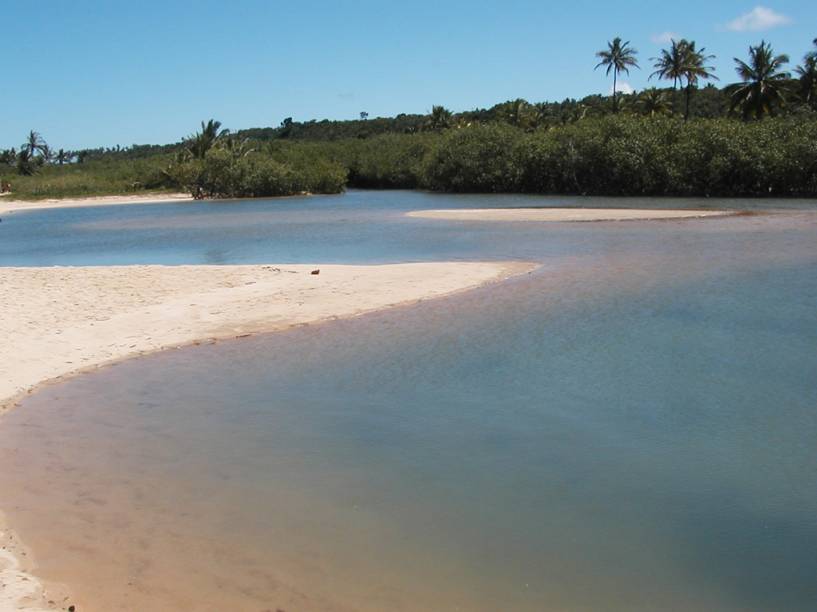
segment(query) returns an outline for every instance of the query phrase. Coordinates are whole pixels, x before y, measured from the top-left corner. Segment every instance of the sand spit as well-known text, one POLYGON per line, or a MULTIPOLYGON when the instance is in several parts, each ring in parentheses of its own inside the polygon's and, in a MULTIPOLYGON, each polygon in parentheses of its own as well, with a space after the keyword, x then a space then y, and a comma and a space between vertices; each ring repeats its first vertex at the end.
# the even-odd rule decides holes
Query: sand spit
POLYGON ((0 403, 3 407, 41 382, 124 358, 202 340, 231 338, 325 319, 358 315, 369 311, 461 291, 531 269, 533 264, 514 262, 456 262, 361 266, 327 265, 155 266, 0 268, 0 403))
POLYGON ((45 209, 121 205, 130 204, 177 203, 194 201, 190 194, 180 193, 160 193, 152 194, 102 196, 82 198, 49 199, 29 201, 13 199, 13 193, 0 198, 0 213, 5 213, 24 210, 34 210, 45 209))
POLYGON ((618 221, 684 219, 732 215, 732 211, 676 210, 625 209, 561 208, 509 208, 507 209, 450 209, 411 211, 406 216, 417 218, 469 221, 528 221, 561 222, 618 221))
MULTIPOLYGON (((533 270, 536 265, 519 262, 457 262, 358 266, 330 265, 158 266, 21 268, 0 268, 0 404, 0 415, 38 385, 134 356, 203 341, 241 337, 334 318, 355 316, 380 309, 451 294, 533 270)), ((0 516, 0 612, 66 609, 68 603, 63 586, 44 586, 35 576, 36 564, 0 516)))

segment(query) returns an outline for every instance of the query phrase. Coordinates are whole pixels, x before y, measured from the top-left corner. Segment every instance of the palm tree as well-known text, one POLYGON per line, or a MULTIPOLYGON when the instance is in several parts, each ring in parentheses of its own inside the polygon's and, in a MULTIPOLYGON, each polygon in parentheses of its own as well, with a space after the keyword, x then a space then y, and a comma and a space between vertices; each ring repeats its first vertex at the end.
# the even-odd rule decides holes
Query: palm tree
MULTIPOLYGON (((817 60, 817 48, 807 53, 806 58, 810 58, 816 60, 817 60)), ((814 46, 817 47, 817 39, 816 37, 813 41, 814 46)))
POLYGON ((64 165, 64 163, 70 163, 72 158, 73 160, 74 154, 61 148, 59 149, 54 158, 56 162, 60 165, 64 165))
POLYGON ((783 65, 789 62, 789 57, 784 54, 775 56, 772 47, 763 40, 760 45, 749 48, 749 62, 747 63, 737 58, 733 58, 737 65, 736 71, 742 81, 729 86, 731 97, 730 112, 740 108, 744 119, 754 118, 761 119, 765 113, 773 115, 776 107, 784 104, 783 90, 791 74, 782 70, 783 65))
POLYGON ((541 102, 532 104, 531 114, 532 122, 538 127, 549 127, 551 122, 555 119, 554 113, 549 104, 541 102))
POLYGON ((804 59, 803 65, 795 67, 795 71, 799 77, 799 82, 800 86, 799 91, 801 100, 816 110, 817 110, 817 53, 815 54, 808 54, 804 59))
POLYGON ((691 41, 685 45, 683 57, 682 73, 687 82, 685 90, 685 109, 684 118, 686 121, 689 117, 691 93, 701 79, 705 80, 712 79, 718 80, 714 73, 714 67, 706 66, 706 62, 714 59, 714 55, 706 55, 704 47, 697 51, 695 41, 691 41))
POLYGON ((575 123, 585 119, 590 111, 590 107, 582 103, 579 103, 563 111, 560 115, 561 124, 565 125, 569 123, 575 123))
POLYGON ((25 143, 21 146, 21 150, 25 150, 29 157, 33 157, 37 152, 44 154, 48 151, 48 145, 38 132, 31 130, 25 143))
POLYGON ((211 119, 206 123, 201 121, 201 131, 194 134, 187 139, 187 150, 192 157, 196 159, 203 159, 208 151, 223 137, 229 134, 229 130, 220 130, 221 126, 221 122, 211 119))
POLYGON ((256 150, 253 148, 249 147, 249 138, 239 138, 235 136, 229 136, 220 140, 220 147, 229 153, 233 159, 238 159, 246 157, 256 150))
POLYGON ((678 81, 684 76, 684 66, 687 50, 689 43, 684 38, 680 41, 671 40, 671 45, 669 49, 662 50, 660 56, 656 58, 650 58, 654 63, 655 72, 652 73, 649 78, 657 77, 660 79, 673 80, 673 91, 677 90, 678 81))
POLYGON ((613 86, 613 111, 617 112, 618 108, 617 101, 617 87, 618 75, 623 72, 628 75, 630 67, 640 68, 636 60, 637 50, 629 46, 630 42, 622 42, 621 37, 615 37, 612 42, 608 42, 608 48, 604 50, 597 52, 596 55, 601 61, 596 65, 595 69, 606 65, 606 74, 609 76, 612 71, 614 77, 613 86))
POLYGON ((28 149, 22 149, 17 153, 16 166, 18 174, 26 176, 33 175, 36 171, 37 167, 33 160, 33 156, 28 149))
POLYGON ((535 120, 535 112, 526 100, 520 98, 518 99, 509 101, 499 106, 497 110, 500 118, 504 121, 516 127, 525 128, 529 127, 535 120))
MULTIPOLYGON (((800 99, 817 111, 817 49, 805 53, 803 65, 795 67, 795 73, 798 75, 800 99)), ((817 48, 817 39, 814 39, 814 44, 817 48)))
POLYGON ((10 149, 6 149, 0 152, 0 164, 11 166, 13 166, 17 157, 17 153, 15 147, 10 149))
POLYGON ((638 97, 635 104, 637 110, 642 114, 649 117, 653 117, 661 115, 666 115, 672 113, 672 104, 666 91, 660 90, 654 87, 649 89, 644 90, 638 97))
POLYGON ((427 128, 436 131, 440 131, 451 127, 453 113, 441 105, 434 105, 427 121, 427 128))

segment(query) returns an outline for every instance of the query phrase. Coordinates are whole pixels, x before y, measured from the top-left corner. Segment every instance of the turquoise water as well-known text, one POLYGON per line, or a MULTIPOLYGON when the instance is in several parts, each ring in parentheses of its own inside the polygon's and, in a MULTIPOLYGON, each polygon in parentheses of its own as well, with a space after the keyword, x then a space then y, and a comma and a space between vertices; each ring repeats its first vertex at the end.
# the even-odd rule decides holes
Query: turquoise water
MULTIPOLYGON (((59 538, 54 564, 103 563, 120 586, 97 594, 97 602, 139 602, 147 609, 204 608, 221 596, 236 609, 489 610, 815 610, 817 599, 817 220, 811 212, 679 222, 536 225, 409 222, 391 214, 403 208, 405 194, 366 193, 349 196, 386 202, 367 223, 364 212, 336 230, 317 222, 295 231, 288 209, 279 234, 292 260, 322 261, 346 254, 360 262, 371 241, 375 260, 524 257, 545 263, 537 273, 456 297, 267 336, 171 352, 123 364, 45 389, 2 420, 0 446, 0 503, 37 549, 37 533, 59 538), (189 577, 188 591, 161 583, 173 571, 189 577), (344 242, 359 230, 358 244, 344 242), (104 552, 115 541, 118 555, 104 552)), ((122 257, 194 257, 199 211, 179 214, 180 250, 144 242, 122 257)), ((281 250, 283 245, 262 243, 224 249, 237 262, 281 250)), ((437 196, 407 194, 421 207, 434 208, 437 196)), ((88 212, 96 233, 111 219, 88 212)))

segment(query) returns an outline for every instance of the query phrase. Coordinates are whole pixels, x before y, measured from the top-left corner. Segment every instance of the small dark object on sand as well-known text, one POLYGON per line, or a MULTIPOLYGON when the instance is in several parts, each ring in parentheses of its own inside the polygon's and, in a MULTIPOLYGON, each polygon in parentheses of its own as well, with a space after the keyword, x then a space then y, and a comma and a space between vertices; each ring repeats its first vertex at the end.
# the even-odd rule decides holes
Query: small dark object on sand
POLYGON ((68 612, 75 612, 76 609, 74 605, 71 605, 67 608, 68 612))
POLYGON ((320 270, 318 269, 311 271, 311 275, 318 275, 320 274, 320 270))

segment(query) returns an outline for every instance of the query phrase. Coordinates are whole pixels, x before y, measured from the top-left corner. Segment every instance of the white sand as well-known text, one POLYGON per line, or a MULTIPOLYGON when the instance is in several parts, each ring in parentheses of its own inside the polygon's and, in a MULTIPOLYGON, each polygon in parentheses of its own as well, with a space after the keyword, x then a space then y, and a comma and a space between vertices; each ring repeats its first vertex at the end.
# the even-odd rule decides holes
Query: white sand
POLYGON ((421 263, 373 266, 308 265, 266 266, 163 266, 0 268, 0 402, 0 406, 46 380, 122 358, 211 338, 220 339, 279 329, 297 324, 337 317, 352 316, 377 309, 452 293, 531 269, 531 263, 459 262, 455 263, 421 263), (320 275, 309 274, 314 269, 320 269, 320 275))
MULTIPOLYGON (((109 267, 0 268, 0 413, 42 383, 137 355, 201 341, 239 337, 332 318, 353 316, 383 308, 446 295, 532 270, 535 265, 518 262, 459 262, 360 266, 323 265, 249 266, 137 266, 109 267), (319 276, 309 273, 320 268, 319 276)), ((65 609, 64 593, 57 586, 46 589, 31 572, 36 568, 0 517, 0 612, 65 609)))
POLYGON ((417 218, 470 221, 534 221, 557 222, 596 221, 653 220, 695 218, 730 215, 735 213, 728 211, 624 209, 561 208, 510 208, 506 209, 471 209, 425 210, 408 212, 407 216, 417 218))
POLYGON ((0 213, 11 212, 21 210, 29 210, 59 208, 66 208, 115 205, 184 202, 190 202, 194 201, 190 194, 178 193, 159 193, 153 194, 103 196, 83 198, 49 199, 32 201, 18 200, 13 200, 13 194, 7 194, 0 198, 0 213))

